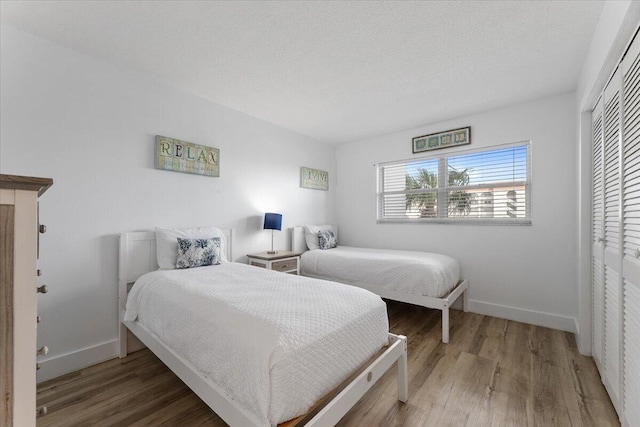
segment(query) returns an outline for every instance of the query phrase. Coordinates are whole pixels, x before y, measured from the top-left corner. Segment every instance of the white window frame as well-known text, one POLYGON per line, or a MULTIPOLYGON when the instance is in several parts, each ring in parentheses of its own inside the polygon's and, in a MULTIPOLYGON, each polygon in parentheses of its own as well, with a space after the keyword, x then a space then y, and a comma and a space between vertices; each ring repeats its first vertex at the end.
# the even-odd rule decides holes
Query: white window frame
POLYGON ((491 146, 470 150, 465 150, 443 153, 437 153, 431 155, 387 162, 377 163, 377 223, 408 223, 497 225, 532 225, 532 209, 531 189, 532 185, 532 145, 530 140, 491 146), (447 191, 453 187, 447 187, 448 177, 448 158, 457 156, 523 146, 527 146, 527 157, 526 161, 527 175, 527 180, 507 183, 481 184, 454 187, 461 190, 471 189, 511 187, 515 184, 525 186, 525 199, 527 216, 523 218, 504 218, 448 217, 447 191), (437 218, 384 218, 384 195, 401 194, 424 193, 426 190, 411 190, 383 192, 384 176, 384 168, 392 165, 432 160, 438 158, 438 188, 430 191, 437 192, 437 218))

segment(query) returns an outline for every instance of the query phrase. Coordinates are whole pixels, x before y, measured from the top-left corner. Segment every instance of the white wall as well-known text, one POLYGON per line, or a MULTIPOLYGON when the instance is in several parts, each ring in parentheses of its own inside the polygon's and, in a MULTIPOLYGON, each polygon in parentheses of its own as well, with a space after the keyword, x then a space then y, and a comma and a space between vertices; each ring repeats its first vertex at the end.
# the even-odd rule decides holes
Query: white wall
MULTIPOLYGON (((214 225, 236 229, 235 260, 245 260, 244 254, 270 248, 270 233, 261 229, 263 212, 274 211, 284 214, 283 228, 305 223, 323 223, 333 221, 335 162, 335 148, 169 87, 6 26, 1 29, 0 169, 1 173, 51 177, 55 185, 41 198, 40 219, 49 229, 41 239, 41 283, 49 285, 50 293, 39 297, 39 312, 43 319, 38 331, 38 342, 52 349, 38 377, 42 379, 116 356, 117 316, 117 236, 120 232, 164 226, 214 225), (215 178, 154 170, 154 136, 158 134, 219 148, 221 152, 221 177, 215 178), (332 188, 327 192, 299 188, 299 170, 302 165, 329 171, 332 188)), ((276 233, 276 248, 286 249, 289 245, 288 232, 276 233)))
POLYGON ((591 190, 592 164, 591 111, 604 87, 617 66, 640 22, 640 2, 625 0, 605 3, 578 81, 577 96, 578 141, 579 165, 578 173, 579 187, 579 195, 578 206, 579 212, 577 224, 578 234, 579 261, 576 273, 579 285, 579 308, 577 342, 580 353, 591 355, 591 239, 591 190))
POLYGON ((576 248, 577 176, 575 94, 567 94, 550 98, 339 146, 336 151, 338 183, 336 188, 337 210, 341 244, 370 247, 432 251, 451 255, 460 261, 464 277, 469 279, 471 306, 472 311, 573 331, 577 314, 576 248), (463 126, 472 126, 472 144, 449 152, 526 140, 532 140, 532 226, 494 226, 427 224, 376 224, 376 163, 411 158, 411 137, 463 126))

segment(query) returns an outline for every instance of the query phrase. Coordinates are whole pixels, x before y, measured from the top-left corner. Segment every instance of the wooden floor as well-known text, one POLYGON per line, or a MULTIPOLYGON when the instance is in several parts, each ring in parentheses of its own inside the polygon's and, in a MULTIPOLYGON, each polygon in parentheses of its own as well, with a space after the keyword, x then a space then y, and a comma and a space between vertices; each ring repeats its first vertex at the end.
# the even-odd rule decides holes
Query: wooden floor
MULTIPOLYGON (((615 411, 601 383, 592 359, 578 354, 573 334, 454 310, 451 317, 451 343, 440 343, 440 312, 396 302, 388 302, 391 332, 408 336, 409 372, 409 400, 407 404, 397 402, 396 370, 392 368, 343 419, 339 426, 619 426, 615 411)), ((49 413, 38 418, 38 426, 147 426, 152 425, 183 426, 222 426, 227 425, 203 403, 148 350, 142 350, 123 359, 110 361, 40 384, 38 388, 38 405, 47 405, 49 413)))

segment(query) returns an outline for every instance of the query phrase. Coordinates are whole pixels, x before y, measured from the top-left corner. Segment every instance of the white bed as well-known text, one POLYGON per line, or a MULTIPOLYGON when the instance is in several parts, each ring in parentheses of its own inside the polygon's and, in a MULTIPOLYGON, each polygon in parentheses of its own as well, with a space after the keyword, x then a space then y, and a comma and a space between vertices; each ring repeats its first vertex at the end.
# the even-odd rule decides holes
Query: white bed
MULTIPOLYGON (((364 365, 368 365, 336 397, 313 416, 304 420, 307 425, 334 425, 390 366, 398 361, 399 399, 406 402, 406 338, 389 334, 384 303, 376 296, 362 290, 233 263, 182 270, 155 271, 155 233, 151 232, 122 233, 120 264, 120 305, 122 322, 219 415, 232 426, 258 426, 273 425, 297 417, 364 365), (136 285, 129 291, 132 282, 138 279, 136 285), (387 350, 379 351, 385 344, 387 350)), ((121 329, 121 358, 127 355, 127 330, 121 329)), ((231 260, 232 232, 227 230, 227 258, 231 260)))
POLYGON ((340 246, 327 250, 318 249, 308 250, 304 227, 294 227, 292 234, 292 247, 295 252, 301 253, 301 275, 338 282, 366 289, 384 298, 442 310, 442 342, 449 343, 449 308, 462 294, 463 300, 463 311, 467 310, 467 297, 468 282, 460 279, 460 270, 458 261, 450 257, 440 254, 412 251, 401 251, 340 246))

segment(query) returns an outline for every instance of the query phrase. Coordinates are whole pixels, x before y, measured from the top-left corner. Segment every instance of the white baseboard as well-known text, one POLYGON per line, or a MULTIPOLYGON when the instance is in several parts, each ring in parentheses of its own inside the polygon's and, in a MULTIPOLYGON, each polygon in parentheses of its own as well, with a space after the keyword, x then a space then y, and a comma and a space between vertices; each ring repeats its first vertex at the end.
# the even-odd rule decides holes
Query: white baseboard
POLYGON ((576 345, 580 353, 587 356, 591 356, 590 352, 590 348, 588 349, 585 348, 585 341, 581 333, 580 323, 578 319, 576 317, 575 322, 575 328, 576 330, 575 335, 576 345), (588 350, 589 354, 586 353, 588 350))
POLYGON ((41 366, 41 369, 37 371, 37 382, 39 383, 62 375, 82 369, 86 367, 118 357, 118 339, 100 344, 61 355, 53 356, 49 358, 37 359, 41 366))
POLYGON ((542 312, 507 306, 474 300, 469 300, 469 311, 476 313, 540 326, 575 333, 578 331, 577 326, 577 319, 570 317, 563 316, 542 312))
POLYGON ((592 344, 590 335, 592 330, 588 329, 588 332, 582 332, 580 327, 580 323, 578 319, 576 319, 576 328, 577 332, 575 333, 576 343, 578 350, 582 355, 587 356, 592 356, 592 350, 591 346, 592 344))

